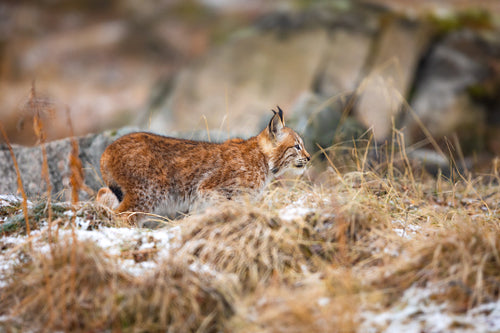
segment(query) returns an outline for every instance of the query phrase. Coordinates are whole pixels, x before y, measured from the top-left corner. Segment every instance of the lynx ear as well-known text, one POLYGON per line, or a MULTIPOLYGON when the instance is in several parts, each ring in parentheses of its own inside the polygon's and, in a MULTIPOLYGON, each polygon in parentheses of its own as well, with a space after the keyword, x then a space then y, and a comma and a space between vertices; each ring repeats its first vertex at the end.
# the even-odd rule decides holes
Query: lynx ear
POLYGON ((271 139, 275 140, 280 135, 281 131, 285 126, 283 115, 283 112, 279 106, 278 107, 278 111, 272 110, 274 114, 268 126, 269 132, 271 139))

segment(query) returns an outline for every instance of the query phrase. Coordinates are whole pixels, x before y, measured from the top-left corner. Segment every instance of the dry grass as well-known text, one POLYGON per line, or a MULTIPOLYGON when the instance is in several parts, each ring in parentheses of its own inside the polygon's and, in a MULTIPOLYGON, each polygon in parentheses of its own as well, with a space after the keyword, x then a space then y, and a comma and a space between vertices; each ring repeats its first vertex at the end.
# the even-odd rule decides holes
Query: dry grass
MULTIPOLYGON (((259 204, 237 203, 230 202, 209 210, 204 214, 185 219, 182 223, 181 246, 176 250, 179 255, 191 255, 220 271, 236 274, 245 290, 252 290, 260 284, 264 284, 271 280, 291 283, 306 273, 319 271, 327 265, 350 267, 361 262, 365 265, 371 264, 374 247, 373 240, 385 234, 392 234, 388 216, 384 211, 383 205, 368 198, 359 198, 348 203, 340 202, 329 193, 321 193, 319 188, 304 188, 299 185, 292 193, 289 189, 277 188, 259 204), (279 204, 273 204, 275 200, 293 201, 297 193, 318 193, 303 200, 317 208, 304 215, 289 220, 280 216, 279 204)), ((293 208, 281 205, 281 211, 293 208)))
MULTIPOLYGON (((277 181, 260 202, 229 202, 175 222, 180 230, 179 238, 173 241, 169 257, 161 258, 155 254, 123 248, 120 256, 111 256, 92 242, 81 242, 75 238, 55 237, 49 253, 24 246, 9 250, 19 263, 6 275, 7 283, 1 290, 2 314, 7 316, 4 326, 20 330, 31 329, 98 331, 113 329, 134 331, 212 332, 323 332, 333 327, 336 332, 354 332, 360 323, 360 312, 367 308, 382 311, 397 304, 402 294, 412 286, 438 286, 431 301, 449 303, 449 312, 462 313, 480 304, 497 301, 499 297, 500 265, 500 196, 497 165, 493 163, 491 174, 452 180, 433 178, 410 169, 407 163, 386 168, 365 164, 361 158, 342 172, 330 167, 323 171, 312 171, 301 181, 277 181), (138 278, 120 266, 120 259, 133 258, 136 262, 156 260, 158 264, 138 278)), ((88 230, 110 227, 125 227, 124 222, 104 207, 88 203, 64 204, 53 203, 51 207, 55 231, 73 226, 65 211, 73 210, 78 218, 86 218, 88 230)), ((48 215, 46 207, 42 201, 28 211, 33 230, 42 230, 48 215)), ((17 205, 6 221, 24 221, 17 205)), ((11 234, 24 234, 21 223, 11 234)), ((364 156, 364 152, 358 151, 354 155, 364 156)))
POLYGON ((17 180, 18 190, 22 195, 23 200, 22 205, 24 216, 24 223, 26 227, 26 231, 29 237, 30 231, 30 227, 28 213, 28 207, 27 203, 28 201, 26 193, 24 190, 24 188, 17 160, 7 135, 3 127, 3 124, 0 123, 0 130, 9 150, 14 166, 16 173, 17 180))
MULTIPOLYGON (((463 312, 480 304, 498 300, 499 294, 499 187, 496 179, 480 177, 451 182, 445 179, 415 176, 412 181, 403 171, 391 176, 371 170, 338 173, 334 170, 325 170, 306 182, 282 181, 273 185, 269 193, 258 203, 229 202, 175 222, 181 231, 167 259, 151 255, 143 259, 159 261, 156 266, 137 278, 120 267, 119 260, 130 257, 125 247, 121 256, 111 256, 93 243, 64 238, 54 240, 51 251, 47 253, 22 247, 10 251, 21 261, 7 276, 9 282, 1 291, 3 314, 10 317, 3 325, 20 329, 91 330, 120 329, 126 331, 155 331, 164 330, 194 332, 220 331, 235 332, 322 332, 333 326, 337 332, 355 331, 363 308, 383 309, 394 305, 410 286, 440 286, 432 297, 435 302, 448 302, 450 311, 463 312), (286 213, 302 207, 306 209, 290 216, 286 213)), ((91 230, 106 226, 125 226, 109 210, 97 205, 78 203, 74 209, 77 215, 91 221, 86 227, 91 230)), ((51 205, 56 228, 70 228, 70 219, 58 203, 51 205)), ((42 202, 30 209, 30 221, 47 221, 47 213, 42 202)), ((39 222, 32 229, 43 228, 39 222)), ((21 229, 11 233, 23 234, 21 229)), ((64 210, 72 209, 68 203, 64 210)))
POLYGON ((301 247, 300 225, 285 224, 277 217, 261 211, 255 208, 237 204, 229 204, 224 207, 211 211, 206 214, 188 219, 182 230, 182 244, 177 252, 180 256, 191 255, 220 271, 237 274, 242 284, 245 289, 253 289, 257 284, 267 281, 274 275, 283 278, 299 274, 302 270, 300 266, 308 261, 308 257, 301 247))
MULTIPOLYGON (((20 203, 1 207, 1 235, 25 237, 26 243, 15 245, 0 242, 0 257, 12 264, 0 272, 0 324, 8 331, 23 331, 228 332, 356 332, 365 309, 384 311, 397 305, 405 291, 414 286, 435 288, 429 301, 446 303, 450 312, 462 313, 481 304, 498 301, 500 294, 500 182, 498 160, 493 161, 490 172, 484 174, 456 173, 452 180, 439 174, 435 179, 414 166, 407 156, 400 133, 395 131, 392 144, 374 149, 371 138, 350 143, 340 143, 321 151, 326 162, 313 168, 302 179, 282 179, 275 182, 259 202, 230 201, 177 221, 169 221, 167 228, 176 225, 180 232, 165 251, 157 246, 141 249, 141 239, 122 245, 119 254, 112 255, 92 241, 80 241, 77 235, 78 221, 85 220, 85 229, 97 232, 104 227, 130 227, 123 219, 99 204, 78 202, 78 191, 85 188, 77 144, 74 140, 70 158, 72 194, 72 203, 52 203, 42 200, 21 210, 20 203), (136 277, 122 263, 127 259, 155 264, 136 277), (375 152, 379 159, 370 157, 375 152)), ((40 137, 43 144, 43 125, 38 121, 40 137)))
POLYGON ((462 312, 480 304, 498 300, 500 293, 500 235, 498 225, 494 227, 490 225, 459 219, 445 229, 415 244, 408 249, 407 258, 401 258, 392 265, 388 267, 384 277, 375 283, 401 293, 413 284, 424 285, 431 283, 440 287, 441 293, 435 295, 437 300, 451 302, 455 311, 462 312))
POLYGON ((303 275, 302 280, 290 285, 284 285, 275 280, 266 286, 262 286, 253 293, 246 296, 237 304, 240 311, 238 316, 233 318, 230 323, 231 329, 236 332, 319 332, 354 332, 358 325, 359 309, 364 299, 373 297, 366 287, 358 280, 353 272, 349 269, 334 267, 324 267, 320 273, 303 275))
POLYGON ((10 315, 13 319, 2 324, 20 330, 47 331, 99 331, 116 328, 127 331, 142 332, 167 331, 178 332, 187 332, 199 330, 205 332, 215 332, 223 329, 223 324, 233 313, 231 298, 232 291, 227 281, 215 274, 192 270, 187 258, 168 258, 155 271, 138 278, 124 272, 117 261, 92 242, 79 242, 76 247, 71 246, 72 238, 65 238, 53 244, 52 255, 24 249, 21 263, 14 268, 7 287, 0 289, 2 307, 0 315, 10 315), (75 266, 78 268, 73 279, 71 274, 75 266))
MULTIPOLYGON (((403 293, 412 286, 438 286, 431 301, 449 303, 449 311, 461 313, 481 304, 499 300, 500 232, 500 194, 495 164, 490 175, 465 178, 455 181, 418 174, 409 178, 410 170, 378 168, 358 163, 350 166, 354 171, 340 172, 330 168, 320 172, 311 171, 308 181, 280 181, 275 183, 263 199, 257 203, 229 202, 175 222, 180 231, 168 258, 160 258, 155 254, 131 253, 125 248, 120 256, 111 256, 92 242, 81 242, 74 238, 55 238, 48 253, 25 247, 10 250, 20 263, 7 275, 7 285, 1 289, 2 314, 9 316, 4 326, 22 330, 48 327, 52 330, 73 330, 96 331, 111 329, 130 331, 157 331, 164 330, 194 332, 226 331, 231 332, 322 332, 334 326, 337 332, 354 332, 360 323, 360 311, 367 308, 383 310, 396 304, 403 293), (158 265, 136 278, 120 266, 119 260, 131 257, 137 262, 156 260, 158 265), (297 208, 297 214, 286 215, 297 208)), ((64 211, 74 210, 75 216, 86 219, 88 231, 104 226, 124 227, 123 221, 104 207, 88 203, 64 204, 53 203, 51 207, 56 229, 72 227, 71 219, 64 211)), ((49 219, 46 207, 42 201, 28 210, 33 229, 43 230, 43 223, 49 219)), ((24 220, 17 205, 7 222, 24 220)), ((21 223, 11 234, 24 234, 21 223)))
POLYGON ((53 244, 55 250, 53 256, 29 251, 24 252, 22 263, 14 269, 9 286, 2 289, 2 314, 16 314, 18 329, 24 330, 29 329, 38 330, 42 327, 51 330, 76 330, 86 328, 90 330, 108 326, 115 320, 111 315, 116 306, 114 297, 106 297, 120 292, 119 285, 132 284, 132 279, 121 272, 116 262, 109 260, 103 251, 92 243, 79 243, 74 264, 79 267, 75 282, 77 289, 69 293, 71 287, 70 274, 72 270, 71 257, 71 240, 66 239, 60 244, 53 244))

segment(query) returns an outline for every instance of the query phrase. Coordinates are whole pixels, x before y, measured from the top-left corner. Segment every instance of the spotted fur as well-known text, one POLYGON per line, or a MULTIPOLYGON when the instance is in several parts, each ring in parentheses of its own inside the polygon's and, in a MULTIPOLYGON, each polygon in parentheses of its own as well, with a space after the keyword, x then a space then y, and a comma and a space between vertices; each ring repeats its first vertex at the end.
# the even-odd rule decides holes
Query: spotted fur
POLYGON ((270 180, 291 168, 303 171, 311 156, 305 150, 303 141, 297 133, 285 126, 282 110, 278 107, 268 125, 260 134, 247 140, 239 139, 231 139, 222 143, 213 143, 172 138, 144 132, 132 133, 120 138, 107 147, 101 158, 101 171, 103 179, 109 189, 101 189, 99 197, 109 196, 112 191, 119 201, 116 212, 150 212, 166 214, 172 216, 179 212, 188 212, 199 203, 208 202, 212 199, 229 198, 245 193, 260 193, 270 180))

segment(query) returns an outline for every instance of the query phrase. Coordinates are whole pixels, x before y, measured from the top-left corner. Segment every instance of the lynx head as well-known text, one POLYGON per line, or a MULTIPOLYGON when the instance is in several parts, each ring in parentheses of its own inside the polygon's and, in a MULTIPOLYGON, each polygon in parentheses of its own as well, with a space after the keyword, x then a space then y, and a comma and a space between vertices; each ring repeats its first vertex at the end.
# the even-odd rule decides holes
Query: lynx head
POLYGON ((266 129, 263 130, 259 136, 259 143, 268 158, 270 170, 276 176, 282 173, 288 169, 293 169, 300 172, 304 171, 307 164, 311 159, 310 155, 305 149, 302 138, 294 131, 290 128, 286 127, 283 116, 283 112, 278 105, 278 111, 272 110, 274 114, 269 123, 266 129))

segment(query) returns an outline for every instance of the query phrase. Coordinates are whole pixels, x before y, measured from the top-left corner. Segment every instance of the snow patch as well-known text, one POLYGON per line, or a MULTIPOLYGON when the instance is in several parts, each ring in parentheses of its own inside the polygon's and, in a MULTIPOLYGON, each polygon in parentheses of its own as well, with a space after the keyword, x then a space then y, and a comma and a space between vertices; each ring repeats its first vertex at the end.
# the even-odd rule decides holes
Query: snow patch
POLYGON ((447 303, 437 303, 430 298, 438 289, 434 287, 423 288, 411 287, 402 296, 401 301, 388 310, 379 312, 371 311, 364 311, 361 315, 362 323, 359 328, 359 332, 375 333, 376 332, 396 333, 403 332, 407 333, 432 332, 457 332, 464 333, 480 332, 491 333, 500 331, 500 301, 490 303, 479 306, 471 310, 464 314, 456 314, 451 312, 447 303))
POLYGON ((399 220, 393 220, 392 223, 394 225, 393 230, 395 232, 402 238, 411 239, 413 235, 417 234, 421 228, 419 225, 408 223, 406 221, 398 219, 399 220))
POLYGON ((314 210, 310 208, 304 207, 294 207, 290 205, 284 208, 279 211, 279 215, 282 220, 288 221, 292 221, 299 218, 302 218, 313 212, 314 210))
POLYGON ((330 298, 328 297, 322 297, 317 300, 317 304, 321 307, 327 306, 330 302, 330 298))
POLYGON ((281 219, 287 221, 292 221, 296 219, 300 219, 306 216, 311 213, 314 213, 315 209, 316 203, 312 202, 313 203, 309 202, 310 195, 303 195, 297 200, 283 208, 279 210, 278 214, 281 219))
MULTIPOLYGON (((23 200, 22 197, 14 196, 16 195, 6 194, 0 194, 0 208, 3 207, 20 204, 23 200)), ((28 206, 28 208, 31 208, 32 206, 32 202, 28 200, 27 202, 28 206)))
MULTIPOLYGON (((180 227, 176 227, 152 230, 148 229, 132 228, 123 228, 101 227, 98 229, 88 230, 91 221, 85 219, 77 216, 75 220, 77 227, 74 231, 78 241, 90 241, 94 243, 112 256, 118 257, 121 261, 125 270, 134 275, 140 275, 149 270, 156 268, 158 262, 170 255, 170 251, 180 239, 180 227), (143 260, 138 262, 132 259, 124 258, 119 258, 125 251, 141 253, 141 251, 155 253, 151 257, 147 257, 143 260)), ((19 263, 12 254, 15 252, 14 248, 24 246, 29 239, 25 236, 4 236, 0 238, 0 246, 3 250, 0 251, 0 287, 5 287, 8 283, 6 280, 6 275, 15 265, 19 263)), ((39 230, 33 230, 31 233, 31 240, 33 248, 42 253, 46 254, 50 253, 50 246, 45 237, 47 233, 48 226, 46 225, 39 230)), ((67 237, 71 243, 72 229, 58 229, 59 238, 67 237)), ((72 216, 73 212, 68 211, 66 215, 72 216)))

